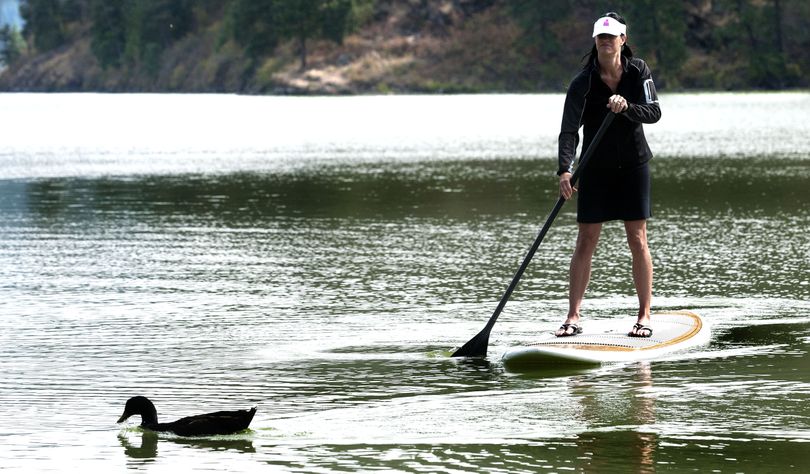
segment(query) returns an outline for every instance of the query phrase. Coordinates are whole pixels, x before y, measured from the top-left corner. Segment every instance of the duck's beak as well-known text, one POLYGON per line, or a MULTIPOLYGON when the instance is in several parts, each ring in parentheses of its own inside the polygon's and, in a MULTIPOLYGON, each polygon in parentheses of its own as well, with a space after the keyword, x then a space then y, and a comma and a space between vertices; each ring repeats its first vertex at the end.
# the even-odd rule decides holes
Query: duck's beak
POLYGON ((117 423, 122 423, 132 415, 133 414, 126 411, 125 411, 118 420, 117 423))

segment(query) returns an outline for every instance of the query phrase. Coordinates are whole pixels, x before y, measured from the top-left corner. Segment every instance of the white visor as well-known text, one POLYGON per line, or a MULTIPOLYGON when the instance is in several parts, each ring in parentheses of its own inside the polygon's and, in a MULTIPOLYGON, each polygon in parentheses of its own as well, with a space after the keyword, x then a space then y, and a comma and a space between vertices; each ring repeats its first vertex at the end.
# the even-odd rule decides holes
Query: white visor
POLYGON ((626 26, 613 18, 607 17, 603 17, 594 22, 593 38, 601 34, 608 34, 614 36, 618 36, 626 34, 626 26))

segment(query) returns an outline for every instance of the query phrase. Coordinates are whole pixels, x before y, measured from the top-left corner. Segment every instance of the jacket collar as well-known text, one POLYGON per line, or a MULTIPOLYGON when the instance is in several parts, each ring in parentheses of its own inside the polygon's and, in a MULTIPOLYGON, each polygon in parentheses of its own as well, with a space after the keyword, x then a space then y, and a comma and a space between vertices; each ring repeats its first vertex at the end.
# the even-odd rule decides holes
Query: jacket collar
MULTIPOLYGON (((623 72, 627 72, 629 68, 630 61, 628 57, 624 55, 620 55, 623 71, 623 72)), ((598 57, 595 56, 592 61, 591 66, 591 72, 598 72, 599 68, 598 67, 598 57)))

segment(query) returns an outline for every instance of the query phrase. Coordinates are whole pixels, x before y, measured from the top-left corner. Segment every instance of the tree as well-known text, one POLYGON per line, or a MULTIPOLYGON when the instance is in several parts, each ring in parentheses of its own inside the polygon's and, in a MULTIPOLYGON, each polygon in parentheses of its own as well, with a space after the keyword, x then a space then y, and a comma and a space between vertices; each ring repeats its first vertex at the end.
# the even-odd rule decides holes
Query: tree
POLYGON ((638 0, 636 1, 625 1, 623 5, 623 14, 628 20, 628 37, 631 45, 637 43, 641 45, 642 57, 649 62, 651 67, 661 79, 658 86, 665 87, 670 83, 677 83, 676 78, 680 69, 687 57, 686 38, 686 13, 683 2, 664 2, 653 0, 638 0))
POLYGON ((807 28, 806 21, 810 16, 810 3, 805 0, 779 0, 778 5, 779 16, 777 18, 781 31, 780 37, 782 49, 781 53, 785 59, 786 68, 787 86, 794 86, 807 87, 808 83, 807 77, 810 72, 810 29, 807 28))
POLYGON ((524 58, 523 64, 516 65, 516 75, 522 73, 527 84, 533 83, 540 87, 549 87, 560 88, 574 74, 578 60, 590 47, 585 37, 581 38, 577 37, 577 41, 565 41, 571 37, 571 25, 578 23, 571 18, 575 8, 570 0, 552 0, 546 1, 524 0, 514 0, 507 3, 509 13, 521 29, 520 37, 515 46, 520 52, 520 56, 524 58))
POLYGON ((89 9, 93 0, 59 0, 61 3, 61 13, 64 21, 68 23, 73 22, 83 22, 87 20, 89 13, 89 9))
POLYGON ((552 0, 539 2, 534 0, 514 0, 507 3, 510 12, 523 29, 526 40, 545 45, 544 49, 551 51, 559 50, 560 45, 553 31, 553 25, 561 18, 567 17, 573 9, 570 0, 552 0))
POLYGON ((58 0, 25 0, 20 7, 20 12, 25 21, 23 32, 24 36, 33 40, 34 47, 41 52, 51 51, 63 44, 65 37, 62 10, 62 2, 58 0))
POLYGON ((724 8, 732 14, 724 25, 717 29, 718 40, 726 56, 735 61, 736 73, 739 77, 737 81, 742 87, 751 86, 768 89, 780 89, 787 85, 796 74, 789 66, 784 51, 784 38, 780 38, 782 25, 781 13, 785 2, 740 0, 723 0, 718 2, 717 8, 724 8))
POLYGON ((91 48, 102 68, 117 67, 121 65, 126 43, 126 34, 124 16, 125 0, 93 0, 90 8, 91 28, 91 48))
POLYGON ((124 16, 125 36, 124 57, 130 64, 143 67, 149 75, 155 75, 159 69, 161 56, 164 50, 191 30, 193 25, 192 0, 124 0, 124 16))
POLYGON ((278 44, 276 10, 272 7, 277 0, 234 0, 228 10, 226 21, 229 34, 235 41, 244 47, 247 55, 253 59, 263 56, 272 52, 278 44))
POLYGON ((351 23, 351 14, 354 6, 352 0, 235 0, 231 9, 231 26, 234 39, 245 47, 250 56, 256 58, 273 50, 281 40, 292 39, 297 42, 301 71, 307 68, 307 41, 311 39, 327 39, 340 44, 351 23))
POLYGON ((25 42, 19 30, 11 25, 5 25, 0 30, 0 64, 7 65, 11 65, 18 59, 19 59, 25 50, 25 42))
POLYGON ((341 45, 346 29, 347 21, 352 6, 350 0, 279 0, 277 4, 279 24, 278 22, 279 33, 282 38, 293 38, 298 44, 301 70, 305 70, 307 66, 307 40, 318 38, 328 39, 341 45))

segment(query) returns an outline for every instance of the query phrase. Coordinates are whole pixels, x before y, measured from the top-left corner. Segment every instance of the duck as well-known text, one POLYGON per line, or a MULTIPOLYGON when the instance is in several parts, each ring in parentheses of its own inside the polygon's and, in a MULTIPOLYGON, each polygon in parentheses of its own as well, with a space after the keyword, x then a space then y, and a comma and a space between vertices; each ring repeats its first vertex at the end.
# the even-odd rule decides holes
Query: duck
POLYGON ((124 411, 116 423, 121 423, 134 415, 141 415, 141 427, 156 432, 170 432, 180 436, 204 436, 232 434, 247 429, 257 411, 255 406, 248 410, 222 411, 185 417, 169 423, 159 423, 155 406, 149 399, 143 396, 136 396, 127 400, 124 411))

